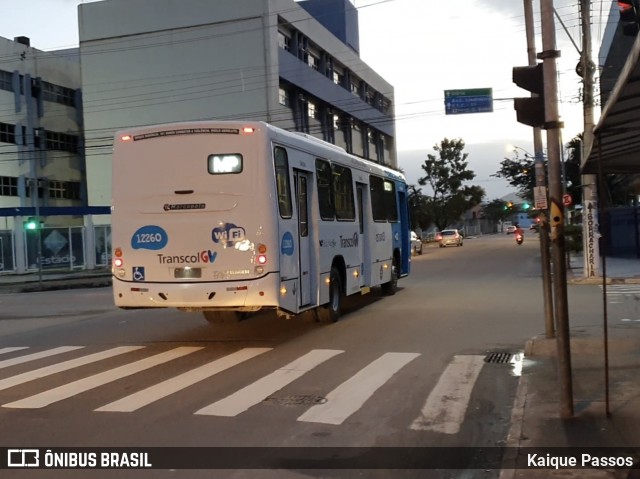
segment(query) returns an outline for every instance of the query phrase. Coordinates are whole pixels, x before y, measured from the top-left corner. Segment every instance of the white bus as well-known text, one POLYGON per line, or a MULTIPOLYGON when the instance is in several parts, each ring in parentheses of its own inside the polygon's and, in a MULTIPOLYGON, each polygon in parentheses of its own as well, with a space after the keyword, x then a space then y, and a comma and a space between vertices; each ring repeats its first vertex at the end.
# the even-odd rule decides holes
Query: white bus
POLYGON ((290 316, 315 308, 323 319, 334 322, 339 317, 343 296, 368 292, 371 287, 379 286, 390 295, 396 292, 398 279, 410 273, 410 230, 408 222, 407 189, 403 176, 395 170, 349 155, 343 149, 305 134, 288 132, 262 122, 228 122, 198 121, 133 128, 116 133, 113 156, 112 204, 113 291, 116 305, 123 308, 160 307, 202 312, 209 322, 227 321, 264 308, 276 309, 279 315, 290 316))

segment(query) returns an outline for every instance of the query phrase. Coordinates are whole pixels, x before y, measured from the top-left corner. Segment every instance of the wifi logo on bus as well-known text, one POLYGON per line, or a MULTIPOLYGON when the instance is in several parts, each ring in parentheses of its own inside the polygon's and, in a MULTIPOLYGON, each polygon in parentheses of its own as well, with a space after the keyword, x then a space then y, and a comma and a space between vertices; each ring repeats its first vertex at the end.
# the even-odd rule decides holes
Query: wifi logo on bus
POLYGON ((245 240, 245 229, 234 224, 230 223, 227 223, 221 227, 212 230, 212 240, 216 243, 225 243, 229 246, 233 246, 234 243, 240 242, 245 240))

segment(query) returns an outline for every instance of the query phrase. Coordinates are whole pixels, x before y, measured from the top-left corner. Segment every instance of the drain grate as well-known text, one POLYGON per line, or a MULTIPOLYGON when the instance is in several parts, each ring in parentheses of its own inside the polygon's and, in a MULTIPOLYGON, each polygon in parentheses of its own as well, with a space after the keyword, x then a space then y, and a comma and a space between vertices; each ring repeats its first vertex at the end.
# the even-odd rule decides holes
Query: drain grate
POLYGON ((488 363, 497 364, 510 364, 513 354, 506 352, 491 352, 484 358, 484 362, 488 363))
POLYGON ((326 398, 321 396, 307 395, 289 395, 291 396, 277 397, 273 396, 265 398, 263 402, 269 402, 281 405, 288 406, 308 405, 321 404, 328 402, 326 398))

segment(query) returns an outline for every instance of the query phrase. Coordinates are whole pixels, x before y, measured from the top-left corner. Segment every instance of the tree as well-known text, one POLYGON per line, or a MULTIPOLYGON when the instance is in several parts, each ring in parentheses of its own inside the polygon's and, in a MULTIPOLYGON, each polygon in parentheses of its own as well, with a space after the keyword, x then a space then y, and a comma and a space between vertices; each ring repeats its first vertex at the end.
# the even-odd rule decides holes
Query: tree
POLYGON ((422 194, 421 190, 414 185, 409 185, 408 188, 409 193, 408 196, 408 202, 411 225, 412 229, 419 227, 424 230, 428 228, 433 223, 433 219, 428 212, 428 198, 422 194))
POLYGON ((508 207, 506 202, 500 199, 495 199, 490 202, 484 205, 482 209, 482 217, 486 218, 490 220, 498 222, 502 222, 509 218, 514 213, 508 207))
POLYGON ((463 185, 465 181, 469 181, 475 178, 475 173, 468 169, 467 153, 463 153, 465 142, 461 139, 450 140, 446 138, 432 148, 439 154, 437 155, 428 154, 427 159, 421 167, 426 175, 418 180, 420 185, 430 187, 432 195, 426 197, 425 211, 433 220, 438 229, 443 230, 452 223, 459 221, 465 212, 481 203, 485 193, 484 189, 478 186, 463 185))
POLYGON ((519 156, 518 150, 514 150, 514 159, 505 158, 500 164, 500 170, 492 176, 506 179, 510 185, 515 187, 518 191, 518 196, 530 202, 533 200, 533 189, 536 185, 535 170, 535 159, 530 155, 519 156))

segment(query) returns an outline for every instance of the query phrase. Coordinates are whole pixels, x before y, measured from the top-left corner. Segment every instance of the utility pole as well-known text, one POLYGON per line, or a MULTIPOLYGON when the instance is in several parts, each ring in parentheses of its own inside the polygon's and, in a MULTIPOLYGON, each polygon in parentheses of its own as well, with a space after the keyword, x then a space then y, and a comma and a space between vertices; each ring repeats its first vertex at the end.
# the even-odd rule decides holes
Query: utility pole
MULTIPOLYGON (((549 230, 548 215, 545 211, 540 218, 540 231, 539 229, 544 304, 545 316, 545 332, 548 339, 555 337, 550 259, 549 244, 549 230)), ((541 127, 533 127, 533 139, 535 159, 534 163, 535 167, 536 187, 544 189, 544 194, 545 204, 547 196, 546 179, 541 127)), ((527 47, 529 66, 535 66, 537 62, 535 43, 534 21, 533 14, 533 0, 524 0, 525 25, 526 29, 527 47)))
POLYGON ((553 269, 554 302, 557 333, 556 339, 558 372, 560 391, 560 418, 570 418, 574 415, 571 369, 570 340, 568 310, 565 253, 563 189, 560 159, 560 129, 563 125, 559 120, 556 58, 561 54, 556 48, 556 42, 553 0, 541 0, 542 51, 539 57, 543 59, 545 114, 545 128, 547 132, 547 143, 549 175, 550 217, 553 269))
MULTIPOLYGON (((597 191, 597 175, 582 175, 581 179, 582 185, 582 216, 583 250, 584 265, 583 276, 587 278, 600 276, 600 264, 598 214, 597 191)), ((581 62, 581 71, 583 79, 583 105, 584 127, 581 152, 581 167, 586 160, 587 153, 594 141, 594 102, 593 98, 594 82, 594 64, 591 58, 591 0, 581 0, 582 43, 581 62)))

